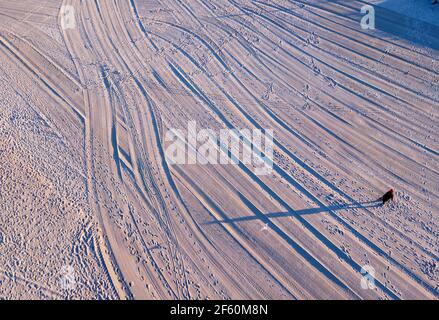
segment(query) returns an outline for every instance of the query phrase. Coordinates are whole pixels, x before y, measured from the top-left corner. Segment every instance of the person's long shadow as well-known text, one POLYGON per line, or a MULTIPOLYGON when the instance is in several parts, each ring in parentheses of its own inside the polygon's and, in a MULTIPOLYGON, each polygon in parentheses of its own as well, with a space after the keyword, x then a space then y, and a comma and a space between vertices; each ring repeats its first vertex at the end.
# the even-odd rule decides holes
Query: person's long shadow
POLYGON ((276 212, 264 214, 263 217, 257 215, 240 217, 213 221, 205 223, 207 224, 232 223, 246 221, 257 220, 274 218, 278 218, 301 215, 299 216, 306 215, 315 214, 324 212, 337 211, 351 209, 359 209, 379 207, 382 206, 382 202, 379 198, 378 200, 365 202, 360 203, 358 202, 351 204, 340 204, 329 206, 325 206, 317 208, 312 208, 292 211, 282 212, 276 212))

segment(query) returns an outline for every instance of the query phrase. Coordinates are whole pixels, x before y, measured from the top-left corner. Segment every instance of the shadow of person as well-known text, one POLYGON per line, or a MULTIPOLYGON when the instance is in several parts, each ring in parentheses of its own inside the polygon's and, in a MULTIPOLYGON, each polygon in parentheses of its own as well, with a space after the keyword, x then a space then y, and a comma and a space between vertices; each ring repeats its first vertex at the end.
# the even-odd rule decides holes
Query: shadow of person
POLYGON ((357 202, 349 204, 339 204, 328 206, 324 206, 316 208, 311 208, 291 211, 283 212, 275 212, 264 214, 263 217, 256 215, 239 217, 235 218, 230 218, 208 222, 204 224, 216 224, 233 223, 246 221, 259 220, 269 219, 274 218, 279 218, 293 216, 298 216, 314 214, 325 212, 329 212, 345 210, 354 209, 360 209, 373 208, 382 206, 382 199, 380 198, 374 201, 362 202, 357 202))

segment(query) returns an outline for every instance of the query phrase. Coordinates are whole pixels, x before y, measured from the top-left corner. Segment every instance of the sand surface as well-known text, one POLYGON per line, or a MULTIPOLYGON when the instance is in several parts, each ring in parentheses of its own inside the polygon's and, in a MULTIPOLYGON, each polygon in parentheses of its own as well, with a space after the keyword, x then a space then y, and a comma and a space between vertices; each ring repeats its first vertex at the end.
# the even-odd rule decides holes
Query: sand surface
POLYGON ((414 15, 402 15, 391 4, 378 9, 377 30, 362 30, 360 24, 363 1, 211 0, 0 0, 0 298, 9 299, 437 299, 439 295, 439 36, 429 16, 420 22, 414 15), (273 130, 273 165, 270 174, 257 175, 253 164, 171 164, 165 153, 170 143, 165 137, 169 129, 187 130, 188 123, 195 121, 199 128, 218 132, 222 129, 273 130), (374 202, 390 188, 396 189, 396 200, 383 206, 374 202), (423 39, 407 30, 421 22, 423 39), (59 13, 67 7, 74 12, 68 21, 59 13))

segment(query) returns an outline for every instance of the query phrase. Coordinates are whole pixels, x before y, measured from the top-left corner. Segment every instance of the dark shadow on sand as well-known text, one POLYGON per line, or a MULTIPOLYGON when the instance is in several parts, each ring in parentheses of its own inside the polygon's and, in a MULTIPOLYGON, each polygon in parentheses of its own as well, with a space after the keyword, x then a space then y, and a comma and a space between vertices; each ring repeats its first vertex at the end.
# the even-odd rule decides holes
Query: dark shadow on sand
MULTIPOLYGON (((405 39, 422 46, 439 50, 439 26, 421 19, 424 17, 415 18, 408 13, 398 12, 394 9, 387 9, 386 6, 393 7, 399 3, 395 0, 387 0, 380 5, 376 6, 376 28, 400 38, 405 39)), ((428 5, 431 0, 425 0, 424 4, 421 0, 419 6, 425 6, 425 10, 428 10, 430 6, 437 14, 437 18, 439 21, 439 5, 428 5)), ((422 10, 418 13, 422 14, 422 10)))
POLYGON ((408 12, 404 11, 404 7, 399 6, 400 0, 385 0, 379 3, 375 1, 360 0, 353 3, 348 0, 326 0, 325 3, 332 3, 344 6, 350 10, 344 16, 358 21, 358 27, 361 31, 360 22, 363 17, 363 13, 361 13, 361 7, 365 5, 372 5, 375 10, 375 30, 362 30, 367 33, 390 40, 400 39, 409 41, 419 46, 439 50, 439 23, 428 22, 436 18, 439 22, 439 4, 434 5, 430 4, 430 0, 419 0, 419 5, 416 17, 413 12, 408 12))
POLYGON ((350 204, 341 204, 316 208, 312 208, 292 211, 282 212, 267 213, 262 216, 257 215, 241 217, 214 221, 208 222, 205 224, 231 223, 256 220, 265 220, 273 218, 279 218, 293 216, 298 216, 314 214, 325 212, 338 211, 342 210, 355 209, 373 208, 382 206, 382 201, 378 199, 378 200, 366 202, 350 204))

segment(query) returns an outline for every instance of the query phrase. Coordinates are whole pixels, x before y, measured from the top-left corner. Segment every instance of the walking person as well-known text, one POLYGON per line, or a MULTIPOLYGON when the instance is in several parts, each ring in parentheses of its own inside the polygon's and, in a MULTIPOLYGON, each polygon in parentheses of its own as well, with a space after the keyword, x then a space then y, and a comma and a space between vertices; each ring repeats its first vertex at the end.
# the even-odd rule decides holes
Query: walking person
POLYGON ((385 205, 385 203, 391 200, 392 201, 394 201, 395 197, 395 193, 393 188, 391 189, 384 194, 379 200, 381 200, 383 201, 382 205, 385 205))

